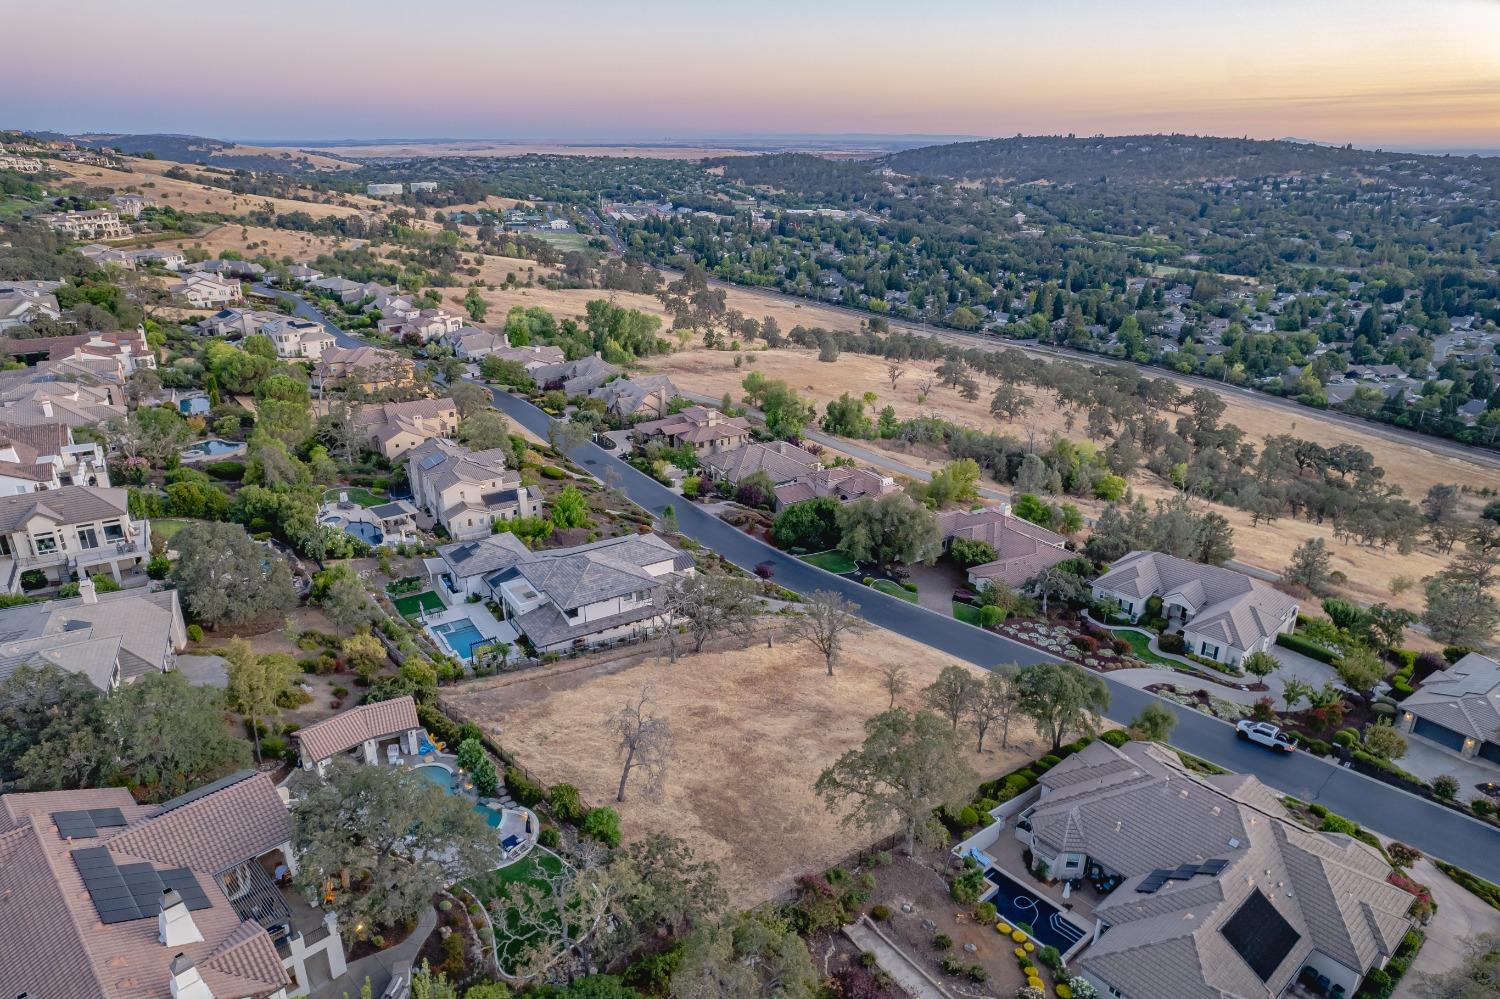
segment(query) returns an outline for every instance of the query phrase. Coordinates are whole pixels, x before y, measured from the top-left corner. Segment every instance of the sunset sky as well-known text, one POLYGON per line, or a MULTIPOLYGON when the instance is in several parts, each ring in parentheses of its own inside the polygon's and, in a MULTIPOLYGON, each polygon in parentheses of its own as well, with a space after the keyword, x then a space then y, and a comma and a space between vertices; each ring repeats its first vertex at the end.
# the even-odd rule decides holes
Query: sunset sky
POLYGON ((758 135, 857 133, 958 134, 1188 132, 1310 139, 1399 148, 1500 149, 1500 0, 817 0, 760 0, 754 3, 570 0, 523 4, 500 0, 265 0, 237 7, 169 0, 55 0, 9 8, 6 34, 38 44, 11 45, 0 63, 0 127, 86 131, 181 132, 244 140, 437 137, 614 142, 758 135))

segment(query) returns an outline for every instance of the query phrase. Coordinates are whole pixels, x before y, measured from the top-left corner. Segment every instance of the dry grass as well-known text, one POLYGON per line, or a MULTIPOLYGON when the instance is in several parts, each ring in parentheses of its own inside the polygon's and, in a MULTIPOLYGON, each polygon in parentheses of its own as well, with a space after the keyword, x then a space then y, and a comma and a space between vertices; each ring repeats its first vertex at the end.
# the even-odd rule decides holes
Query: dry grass
MULTIPOLYGON (((844 353, 835 364, 819 363, 812 351, 785 350, 753 352, 754 363, 735 369, 733 351, 684 351, 656 360, 652 366, 671 375, 678 388, 718 398, 726 391, 739 398, 741 381, 751 369, 784 381, 822 406, 845 392, 858 396, 869 390, 877 394, 876 408, 891 404, 901 419, 927 412, 963 425, 1007 433, 1045 448, 1054 433, 1078 439, 1086 436, 1082 420, 1070 422, 1052 398, 1036 393, 1026 415, 1015 421, 997 421, 988 412, 988 398, 996 385, 981 377, 984 391, 979 400, 970 403, 950 389, 936 385, 933 363, 906 362, 907 372, 892 391, 883 359, 844 353), (935 387, 924 404, 917 403, 918 385, 931 377, 935 387)), ((1425 547, 1403 557, 1394 551, 1334 542, 1330 526, 1286 518, 1252 527, 1248 514, 1225 506, 1204 503, 1226 516, 1234 527, 1238 559, 1278 573, 1286 567, 1294 547, 1311 537, 1325 537, 1333 551, 1334 566, 1347 574, 1346 595, 1367 602, 1386 601, 1419 611, 1420 595, 1413 590, 1394 598, 1389 587, 1398 575, 1418 579, 1442 569, 1448 559, 1425 547)), ((1419 445, 1389 442, 1363 433, 1322 423, 1311 413, 1303 416, 1231 396, 1225 419, 1243 428, 1257 445, 1273 433, 1293 433, 1326 444, 1349 441, 1369 449, 1386 471, 1387 480, 1401 485, 1404 494, 1416 501, 1436 482, 1458 482, 1474 487, 1500 488, 1500 471, 1428 451, 1419 445)), ((1138 493, 1151 501, 1173 493, 1163 480, 1142 469, 1131 482, 1138 493)), ((876 442, 866 443, 891 450, 901 463, 930 469, 940 464, 940 456, 876 442)), ((1103 504, 1079 501, 1086 514, 1095 515, 1103 504)))
POLYGON ((125 158, 125 171, 57 161, 48 166, 79 182, 118 191, 132 189, 153 197, 164 205, 186 212, 215 212, 240 215, 269 202, 277 213, 303 211, 314 217, 348 216, 381 209, 380 203, 361 197, 346 197, 343 204, 326 204, 318 202, 235 194, 224 189, 166 177, 166 171, 181 164, 170 161, 125 158))
POLYGON ((296 231, 230 224, 217 227, 207 232, 178 240, 157 242, 156 246, 184 249, 194 247, 203 249, 216 258, 223 250, 236 250, 251 258, 263 254, 276 258, 289 257, 298 262, 309 263, 318 256, 342 248, 354 248, 364 244, 363 240, 320 235, 296 231))
MULTIPOLYGON (((889 632, 874 630, 852 639, 833 679, 826 676, 821 659, 808 645, 782 643, 684 657, 674 665, 651 656, 577 670, 572 663, 445 692, 444 700, 481 724, 545 782, 573 782, 591 804, 612 804, 621 767, 607 720, 649 682, 655 689, 658 715, 671 723, 679 754, 660 801, 650 801, 635 787, 618 807, 627 839, 658 830, 685 838, 701 857, 716 861, 736 905, 750 905, 783 891, 803 872, 821 870, 878 837, 869 831, 844 829, 811 789, 820 771, 862 741, 863 720, 887 707, 878 665, 895 660, 907 664, 908 691, 899 701, 915 709, 921 689, 956 660, 889 632)), ((1012 733, 1011 748, 1001 752, 994 738, 983 757, 970 751, 969 762, 984 778, 996 776, 1045 751, 1030 729, 1012 733)))

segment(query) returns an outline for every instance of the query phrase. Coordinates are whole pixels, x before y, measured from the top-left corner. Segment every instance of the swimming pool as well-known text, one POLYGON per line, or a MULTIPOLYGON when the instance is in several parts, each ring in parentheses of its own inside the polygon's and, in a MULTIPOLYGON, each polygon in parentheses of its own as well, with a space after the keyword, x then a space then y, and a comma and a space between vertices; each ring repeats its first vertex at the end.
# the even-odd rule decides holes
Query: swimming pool
POLYGON ((181 453, 185 456, 198 457, 211 457, 236 452, 246 448, 243 443, 213 439, 196 442, 181 453))
POLYGON ((489 642, 473 623, 467 620, 435 625, 432 630, 440 636, 454 654, 465 661, 472 660, 474 649, 489 642))
POLYGON ((1056 947, 1060 954, 1065 953, 1084 936, 1085 931, 1065 918, 1054 904, 994 868, 990 868, 984 875, 996 888, 995 892, 982 900, 992 903, 1000 919, 1018 928, 1025 924, 1030 927, 1030 934, 1040 945, 1056 947))
MULTIPOLYGON (((427 765, 416 768, 417 772, 450 794, 456 793, 455 774, 445 767, 436 765, 427 765)), ((483 816, 488 826, 492 828, 499 828, 503 818, 503 810, 481 803, 475 803, 473 810, 483 816)))
POLYGON ((364 522, 355 521, 347 523, 343 528, 344 531, 371 546, 377 546, 381 544, 384 538, 383 534, 375 525, 364 522))

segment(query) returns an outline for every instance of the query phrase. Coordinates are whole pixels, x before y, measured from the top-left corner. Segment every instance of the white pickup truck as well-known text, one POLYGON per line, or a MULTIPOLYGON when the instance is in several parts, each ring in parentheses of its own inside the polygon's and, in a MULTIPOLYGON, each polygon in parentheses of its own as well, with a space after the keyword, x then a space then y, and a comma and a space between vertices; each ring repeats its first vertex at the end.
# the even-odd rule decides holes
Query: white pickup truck
POLYGON ((1236 731, 1238 738, 1258 743, 1281 752, 1292 752, 1295 748, 1295 742, 1277 726, 1267 722, 1257 722, 1247 719, 1237 722, 1236 731))

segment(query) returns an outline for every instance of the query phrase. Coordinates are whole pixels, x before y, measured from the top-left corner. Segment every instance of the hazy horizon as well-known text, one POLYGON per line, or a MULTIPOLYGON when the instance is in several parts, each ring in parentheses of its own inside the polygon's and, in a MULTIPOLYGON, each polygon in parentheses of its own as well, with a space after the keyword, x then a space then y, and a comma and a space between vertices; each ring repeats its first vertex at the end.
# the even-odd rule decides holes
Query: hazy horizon
POLYGON ((1293 136, 1331 144, 1418 151, 1500 150, 1500 3, 1495 0, 1270 0, 1220 9, 1182 0, 1131 3, 933 0, 917 16, 891 0, 833 0, 817 6, 774 0, 738 11, 671 0, 627 9, 597 0, 565 0, 542 12, 477 0, 450 0, 417 8, 387 0, 359 4, 270 0, 226 23, 181 0, 158 0, 126 12, 101 0, 60 0, 47 8, 27 6, 8 15, 16 37, 48 37, 61 24, 108 25, 108 30, 70 33, 66 62, 49 46, 16 47, 0 67, 0 121, 11 127, 79 133, 161 132, 301 144, 392 136, 481 136, 467 141, 629 144, 722 142, 729 138, 930 137, 1175 132, 1275 139, 1293 136))

